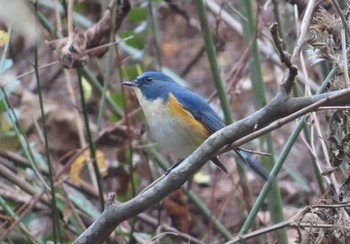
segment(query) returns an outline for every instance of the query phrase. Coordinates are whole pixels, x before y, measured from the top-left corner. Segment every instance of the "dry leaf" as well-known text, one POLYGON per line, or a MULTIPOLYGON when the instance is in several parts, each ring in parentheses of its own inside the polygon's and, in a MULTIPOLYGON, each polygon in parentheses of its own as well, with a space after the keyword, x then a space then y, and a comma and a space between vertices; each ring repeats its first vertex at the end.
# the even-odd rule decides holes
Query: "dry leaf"
MULTIPOLYGON (((78 157, 73 163, 71 167, 70 173, 71 179, 73 183, 78 183, 80 180, 80 173, 83 167, 90 158, 90 151, 86 151, 78 157)), ((105 159, 104 154, 102 151, 98 150, 96 152, 96 160, 100 173, 101 177, 105 177, 107 174, 107 166, 105 163, 105 159)))
POLYGON ((125 146, 128 139, 128 135, 126 126, 113 125, 105 128, 104 129, 100 134, 98 138, 95 142, 97 146, 113 147, 117 148, 121 148, 125 146))
POLYGON ((162 53, 163 53, 165 57, 171 57, 175 55, 179 50, 181 48, 178 42, 179 41, 173 41, 169 40, 171 41, 163 41, 162 45, 161 43, 161 47, 162 53))
POLYGON ((172 221, 172 225, 176 228, 182 232, 187 233, 189 231, 191 223, 191 217, 189 212, 187 203, 186 203, 184 195, 182 191, 178 189, 174 192, 164 199, 164 205, 172 221))
POLYGON ((73 40, 69 43, 68 37, 54 40, 47 42, 50 48, 55 51, 61 64, 66 68, 78 68, 83 66, 86 64, 88 56, 93 57, 101 57, 108 51, 108 47, 103 45, 108 43, 110 39, 110 34, 113 33, 112 28, 112 18, 115 7, 117 6, 117 18, 115 32, 119 29, 122 21, 129 11, 130 9, 130 3, 126 0, 121 1, 111 0, 108 7, 100 21, 82 33, 79 32, 74 34, 73 40))

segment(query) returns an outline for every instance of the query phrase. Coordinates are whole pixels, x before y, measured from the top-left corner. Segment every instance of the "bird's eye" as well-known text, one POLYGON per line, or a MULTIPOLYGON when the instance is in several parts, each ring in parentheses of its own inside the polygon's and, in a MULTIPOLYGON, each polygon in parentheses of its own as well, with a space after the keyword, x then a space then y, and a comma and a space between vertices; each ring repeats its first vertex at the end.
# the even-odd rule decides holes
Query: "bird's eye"
POLYGON ((150 76, 148 76, 144 79, 148 82, 150 82, 154 79, 150 76))

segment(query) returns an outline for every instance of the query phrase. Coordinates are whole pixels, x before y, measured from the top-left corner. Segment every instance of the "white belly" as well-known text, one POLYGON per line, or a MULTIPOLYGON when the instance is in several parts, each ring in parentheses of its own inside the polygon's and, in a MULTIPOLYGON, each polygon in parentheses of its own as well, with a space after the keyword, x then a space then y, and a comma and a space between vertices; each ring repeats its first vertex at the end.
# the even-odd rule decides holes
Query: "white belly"
POLYGON ((183 127, 182 123, 178 119, 166 118, 162 117, 164 118, 160 120, 148 119, 148 122, 153 138, 168 152, 179 158, 185 158, 191 154, 198 146, 191 138, 192 134, 188 129, 183 127))
POLYGON ((176 118, 170 114, 169 109, 163 104, 161 99, 158 99, 151 102, 145 100, 141 98, 141 100, 139 94, 138 95, 139 101, 142 107, 144 112, 151 132, 153 137, 161 146, 164 150, 170 153, 179 158, 185 158, 191 154, 199 145, 195 138, 196 136, 192 130, 186 126, 180 118, 176 118))

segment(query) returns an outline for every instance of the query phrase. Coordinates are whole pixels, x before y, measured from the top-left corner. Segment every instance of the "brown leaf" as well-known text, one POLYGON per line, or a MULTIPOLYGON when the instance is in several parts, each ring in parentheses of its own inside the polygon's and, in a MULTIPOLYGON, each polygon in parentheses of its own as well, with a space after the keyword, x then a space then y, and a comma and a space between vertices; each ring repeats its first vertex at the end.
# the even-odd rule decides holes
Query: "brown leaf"
MULTIPOLYGON (((49 100, 44 100, 44 112, 46 116, 46 123, 48 134, 48 139, 51 152, 56 154, 59 158, 72 150, 80 147, 79 138, 76 123, 76 117, 72 111, 49 100)), ((36 148, 40 152, 45 152, 44 146, 37 133, 34 123, 36 120, 41 126, 41 122, 40 120, 41 116, 38 97, 32 93, 25 90, 23 90, 20 99, 19 109, 21 114, 20 121, 21 126, 27 133, 29 137, 29 141, 35 141, 36 148)))
POLYGON ((178 189, 174 192, 164 199, 164 204, 165 208, 169 215, 172 221, 173 226, 182 232, 187 233, 188 233, 191 223, 191 218, 186 201, 184 195, 182 191, 178 189))
POLYGON ((130 191, 129 187, 130 181, 130 177, 127 171, 122 167, 112 168, 112 167, 108 169, 108 175, 105 179, 104 187, 105 185, 107 191, 110 192, 114 192, 116 193, 118 197, 124 197, 130 191))
POLYGON ((96 141, 96 145, 99 146, 114 147, 119 148, 124 147, 128 139, 128 135, 126 126, 114 125, 113 125, 104 129, 100 134, 96 141))
POLYGON ((58 39, 47 42, 48 46, 54 51, 55 51, 60 62, 66 68, 78 68, 86 65, 88 56, 93 57, 101 57, 108 51, 108 47, 103 45, 108 43, 110 39, 110 34, 117 31, 120 27, 123 20, 129 11, 130 9, 130 3, 126 0, 111 0, 107 9, 100 20, 94 25, 83 32, 79 32, 74 34, 73 40, 69 43, 68 37, 58 39), (116 27, 114 31, 112 29, 112 22, 113 10, 117 7, 116 27))
POLYGON ((163 53, 165 57, 171 57, 176 55, 179 51, 181 47, 180 46, 178 42, 179 41, 171 40, 169 41, 164 41, 161 43, 161 47, 162 53, 163 53))
POLYGON ((329 126, 330 130, 330 134, 328 138, 328 144, 330 151, 330 157, 332 166, 337 167, 345 160, 350 160, 350 134, 348 131, 348 114, 344 111, 338 110, 333 113, 330 119, 329 126))
POLYGON ((83 33, 78 33, 74 35, 72 43, 68 44, 68 39, 67 37, 46 42, 51 49, 54 50, 60 63, 66 68, 76 68, 83 67, 87 62, 87 56, 85 52, 86 48, 86 41, 83 33))

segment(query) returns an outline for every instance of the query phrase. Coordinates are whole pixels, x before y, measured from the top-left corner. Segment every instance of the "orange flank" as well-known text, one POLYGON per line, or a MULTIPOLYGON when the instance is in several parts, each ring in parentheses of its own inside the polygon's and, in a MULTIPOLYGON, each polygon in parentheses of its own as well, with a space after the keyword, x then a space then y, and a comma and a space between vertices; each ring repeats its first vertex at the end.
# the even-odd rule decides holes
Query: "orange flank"
POLYGON ((205 138, 209 137, 212 133, 203 125, 193 117, 193 116, 190 112, 186 111, 178 101, 173 94, 170 93, 169 96, 168 102, 168 106, 170 110, 170 112, 183 120, 188 126, 194 130, 194 132, 200 135, 204 138, 205 138))

